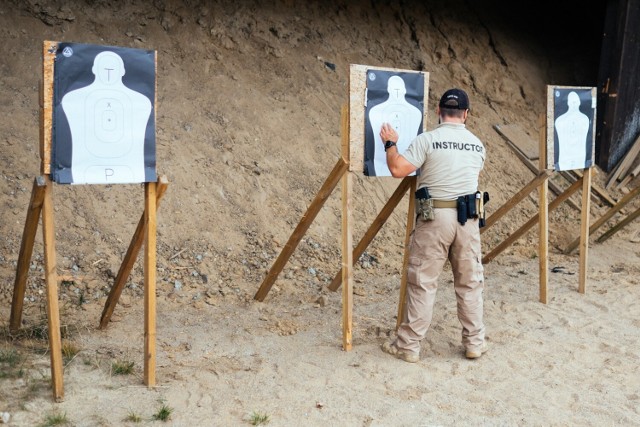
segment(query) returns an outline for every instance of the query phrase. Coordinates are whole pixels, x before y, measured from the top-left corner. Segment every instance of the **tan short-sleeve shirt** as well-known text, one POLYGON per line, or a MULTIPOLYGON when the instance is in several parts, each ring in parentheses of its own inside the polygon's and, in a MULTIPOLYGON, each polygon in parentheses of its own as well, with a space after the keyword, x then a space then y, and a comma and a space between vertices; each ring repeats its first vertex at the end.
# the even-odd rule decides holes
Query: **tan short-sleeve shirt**
POLYGON ((443 123, 431 131, 425 132, 417 136, 403 154, 403 157, 420 170, 417 184, 417 188, 427 187, 432 198, 443 200, 451 200, 463 195, 474 193, 478 190, 478 176, 483 167, 485 158, 485 148, 481 141, 462 124, 452 123, 443 123))

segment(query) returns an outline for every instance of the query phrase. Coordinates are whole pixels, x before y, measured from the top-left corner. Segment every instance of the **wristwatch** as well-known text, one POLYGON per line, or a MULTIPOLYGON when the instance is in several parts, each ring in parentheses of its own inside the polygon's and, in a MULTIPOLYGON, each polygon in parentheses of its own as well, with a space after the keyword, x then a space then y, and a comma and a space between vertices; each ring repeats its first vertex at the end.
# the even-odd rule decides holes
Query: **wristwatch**
POLYGON ((394 146, 396 146, 397 143, 389 140, 385 142, 385 152, 390 148, 394 146))

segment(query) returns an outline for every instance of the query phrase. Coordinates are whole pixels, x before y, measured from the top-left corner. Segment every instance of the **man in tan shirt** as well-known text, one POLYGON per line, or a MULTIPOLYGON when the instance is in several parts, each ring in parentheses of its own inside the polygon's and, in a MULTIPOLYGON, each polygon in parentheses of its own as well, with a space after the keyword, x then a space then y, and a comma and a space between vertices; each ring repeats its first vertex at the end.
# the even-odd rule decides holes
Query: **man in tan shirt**
POLYGON ((382 350, 412 364, 419 361, 420 343, 425 337, 431 322, 437 287, 437 280, 447 260, 452 264, 458 317, 462 327, 462 342, 468 359, 479 358, 487 349, 483 319, 483 293, 484 283, 479 226, 477 212, 482 195, 478 190, 478 178, 485 161, 485 148, 481 141, 466 128, 465 124, 469 111, 468 95, 462 89, 450 89, 444 93, 436 110, 440 123, 434 130, 418 135, 403 154, 399 154, 395 143, 398 139, 398 133, 387 123, 382 125, 380 135, 385 147, 388 166, 393 177, 404 177, 419 169, 417 188, 424 193, 428 191, 432 212, 428 215, 419 215, 410 241, 405 312, 395 340, 384 342, 382 350))

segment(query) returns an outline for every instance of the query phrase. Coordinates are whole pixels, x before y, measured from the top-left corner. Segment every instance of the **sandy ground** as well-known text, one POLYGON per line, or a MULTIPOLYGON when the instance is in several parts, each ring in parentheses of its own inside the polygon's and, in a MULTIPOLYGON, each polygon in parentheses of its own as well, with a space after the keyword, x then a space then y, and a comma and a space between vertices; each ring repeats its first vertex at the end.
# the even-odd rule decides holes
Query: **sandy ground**
MULTIPOLYGON (((85 305, 87 323, 73 325, 73 341, 83 350, 65 367, 65 400, 57 405, 51 401, 50 389, 43 385, 24 403, 10 407, 15 425, 32 425, 42 420, 44 414, 65 413, 73 425, 120 425, 132 413, 142 416, 145 424, 162 425, 162 421, 149 421, 163 404, 173 409, 169 425, 249 425, 253 414, 269 415, 270 425, 510 425, 635 425, 639 423, 640 356, 637 349, 639 322, 638 256, 632 243, 614 243, 592 247, 591 272, 585 295, 577 292, 577 263, 574 258, 552 257, 552 266, 564 267, 561 273, 550 273, 548 304, 538 302, 538 261, 507 257, 486 266, 485 314, 490 351, 479 360, 469 361, 463 357, 450 273, 444 272, 433 324, 417 364, 409 364, 384 354, 379 346, 394 329, 399 276, 367 275, 354 301, 354 349, 342 352, 340 293, 328 293, 323 303, 305 300, 293 286, 282 288, 280 296, 263 301, 222 301, 205 304, 179 304, 161 298, 158 305, 158 386, 152 390, 143 386, 140 371, 143 341, 143 310, 139 303, 118 310, 116 318, 106 331, 98 331, 90 320, 98 318, 101 308, 98 304, 85 305), (127 360, 136 362, 136 375, 127 376, 113 375, 108 361, 127 360), (615 263, 611 255, 624 248, 633 258, 615 263)), ((32 356, 39 373, 47 377, 48 358, 32 356)), ((21 380, 9 383, 11 388, 22 394, 21 380)))
MULTIPOLYGON (((340 267, 340 191, 330 197, 263 303, 253 299, 264 277, 338 158, 340 150, 340 109, 347 100, 349 63, 429 71, 429 128, 435 121, 432 111, 439 94, 451 86, 461 86, 470 93, 472 108, 469 126, 485 143, 489 155, 480 185, 491 193, 490 214, 534 177, 495 131, 495 124, 514 124, 537 141, 537 118, 545 109, 545 84, 591 85, 584 60, 513 31, 520 23, 499 17, 497 11, 466 5, 461 14, 444 7, 442 2, 378 3, 323 3, 283 1, 265 7, 253 2, 15 2, 0 4, 0 40, 6 48, 0 71, 0 411, 11 414, 10 426, 51 425, 55 415, 76 426, 142 425, 227 426, 256 424, 261 414, 274 426, 605 425, 640 426, 640 336, 638 224, 633 223, 607 241, 590 245, 586 294, 578 293, 579 255, 563 255, 561 249, 578 235, 580 214, 565 203, 550 215, 549 303, 539 303, 537 232, 529 232, 486 266, 485 318, 490 351, 474 362, 464 359, 450 271, 443 272, 434 320, 418 364, 408 364, 384 354, 379 347, 394 331, 399 292, 407 202, 405 198, 355 267, 353 350, 342 351, 341 294, 326 288, 340 267), (44 39, 158 49, 157 171, 171 182, 158 214, 157 387, 143 386, 143 270, 137 263, 107 329, 96 328, 104 304, 144 205, 141 186, 55 186, 54 193, 57 261, 64 342, 70 352, 65 361, 63 402, 53 402, 47 349, 42 237, 39 232, 31 263, 21 332, 13 336, 7 332, 13 284, 32 181, 40 172, 38 114, 41 50, 44 39), (167 422, 152 419, 163 406, 172 411, 167 422), (132 374, 117 375, 115 367, 132 363, 132 374)), ((390 178, 370 179, 354 174, 354 240, 359 239, 399 182, 390 178)), ((482 235, 485 254, 538 211, 534 192, 482 235)), ((609 207, 592 202, 592 223, 609 207)), ((637 182, 609 192, 616 201, 637 182)), ((607 175, 600 170, 593 181, 602 186, 607 175)), ((564 188, 568 184, 555 174, 551 179, 564 188)))

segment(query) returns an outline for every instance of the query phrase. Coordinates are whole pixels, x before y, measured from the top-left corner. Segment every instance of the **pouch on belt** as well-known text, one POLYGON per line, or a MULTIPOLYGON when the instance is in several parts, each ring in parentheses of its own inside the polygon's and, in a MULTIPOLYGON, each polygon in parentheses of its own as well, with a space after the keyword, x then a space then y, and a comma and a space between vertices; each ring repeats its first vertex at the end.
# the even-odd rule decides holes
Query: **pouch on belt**
POLYGON ((431 198, 427 187, 423 187, 415 192, 416 202, 416 213, 418 218, 421 218, 426 221, 431 221, 435 219, 435 213, 433 204, 433 200, 431 198))

